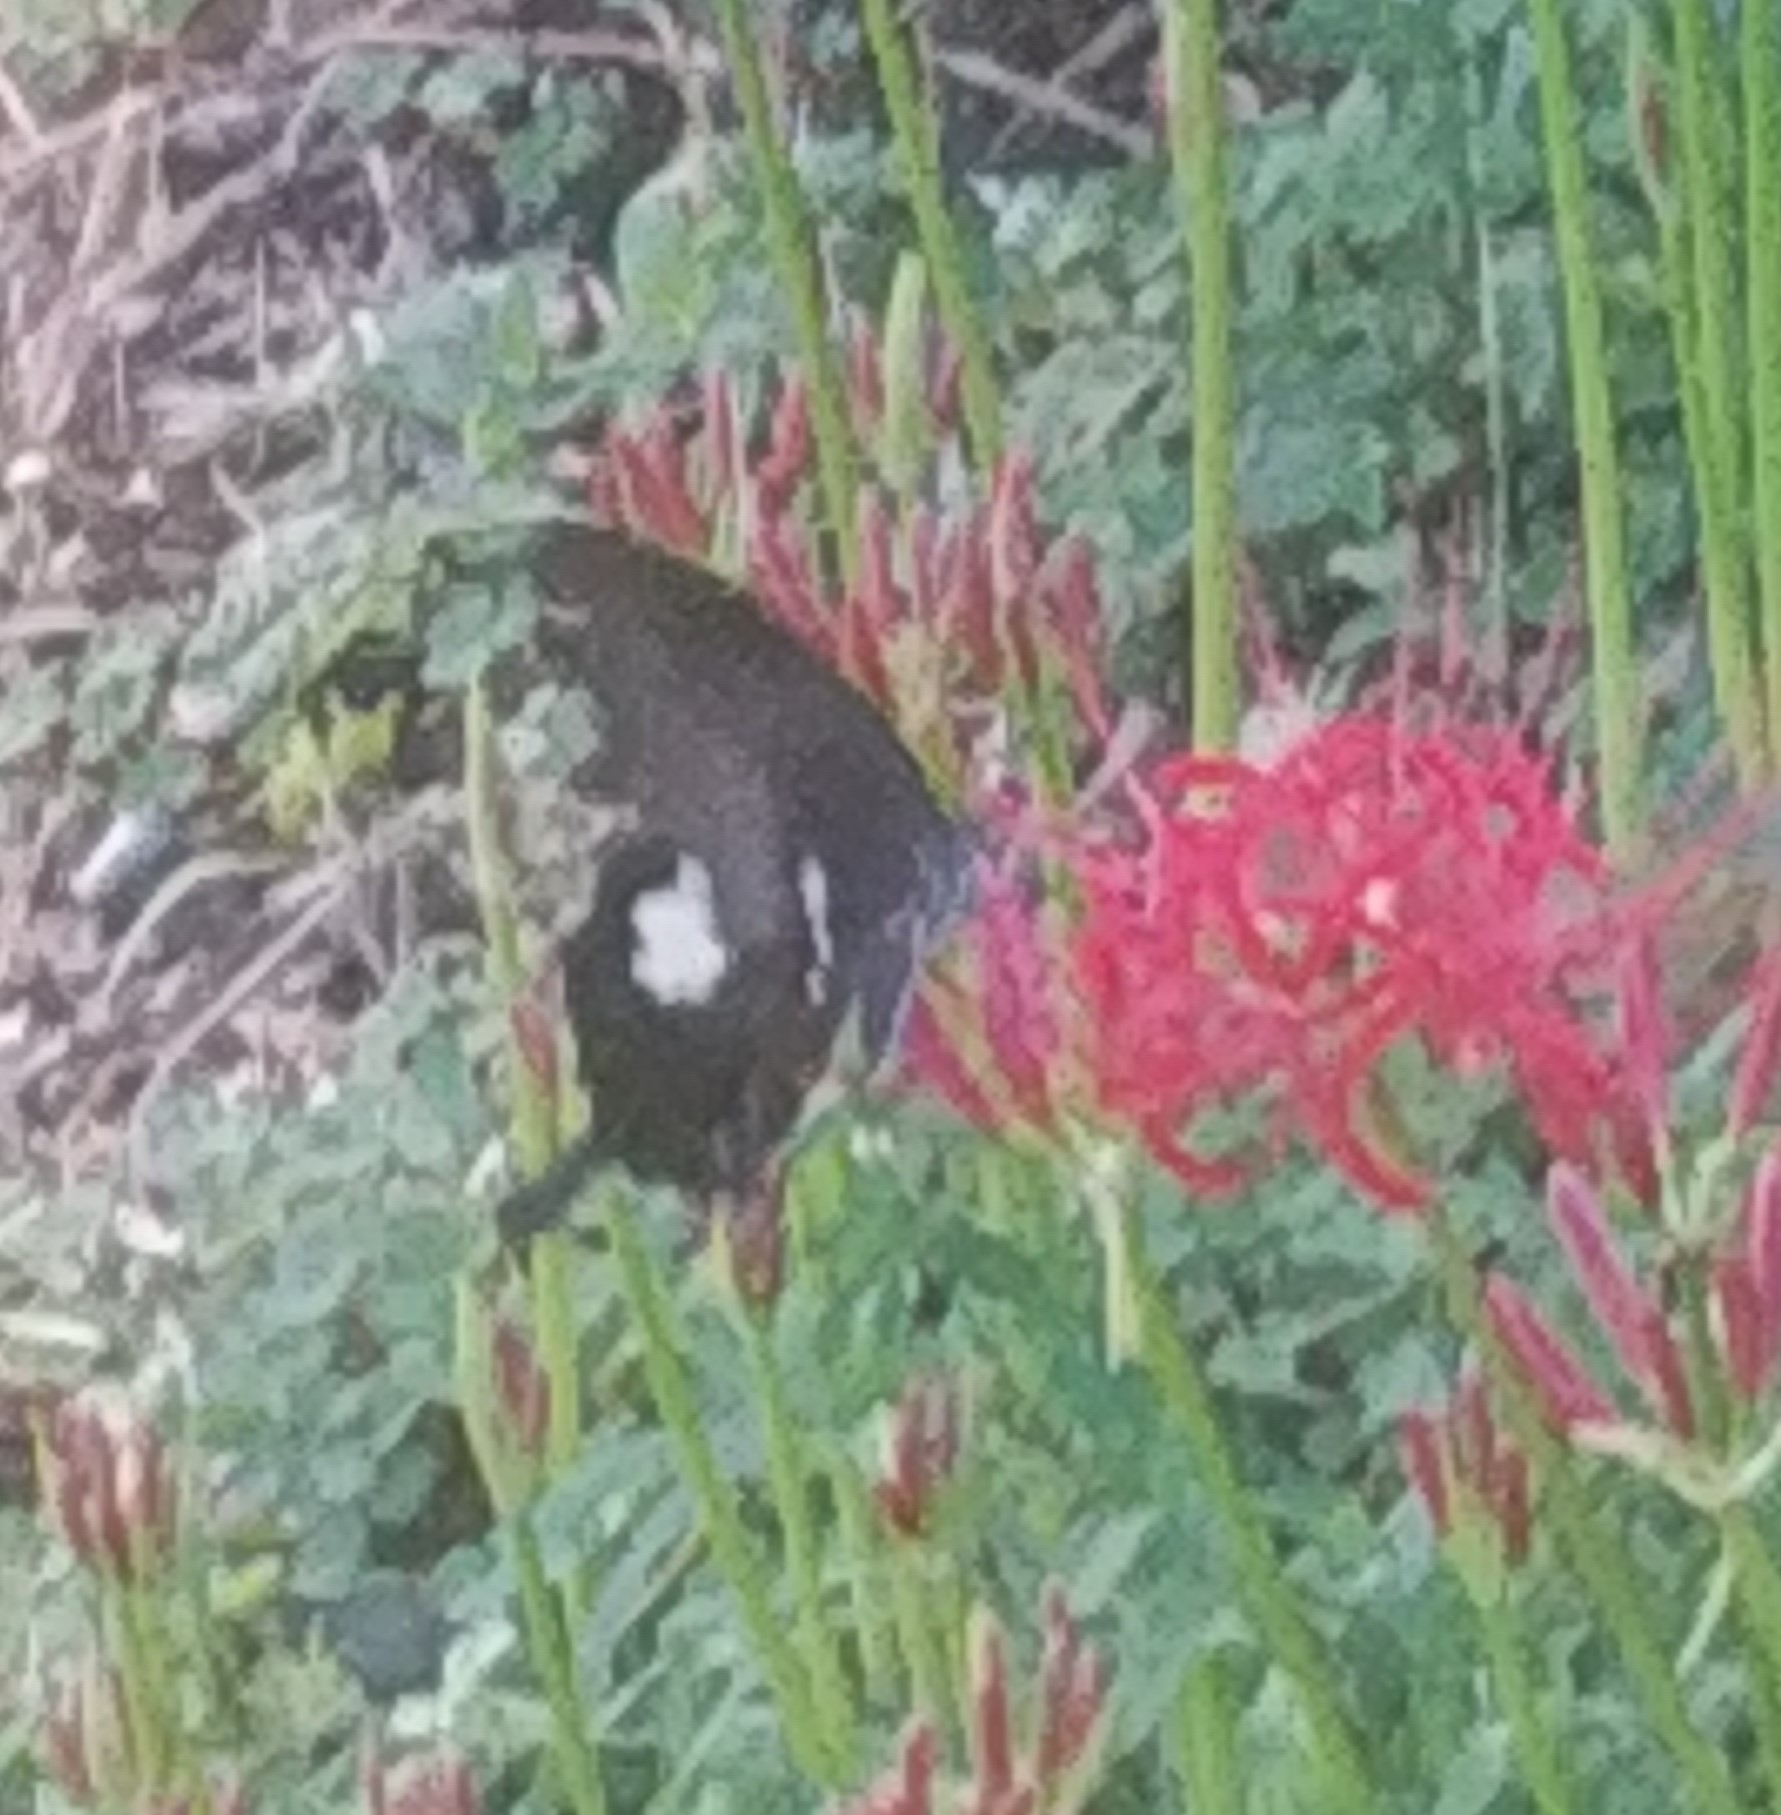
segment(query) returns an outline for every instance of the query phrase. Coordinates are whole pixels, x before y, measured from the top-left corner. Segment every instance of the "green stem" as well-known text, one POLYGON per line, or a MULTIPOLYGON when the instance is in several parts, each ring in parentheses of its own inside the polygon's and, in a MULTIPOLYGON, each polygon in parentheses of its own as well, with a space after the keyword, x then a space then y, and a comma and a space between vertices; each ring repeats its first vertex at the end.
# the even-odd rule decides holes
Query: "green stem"
POLYGON ((1002 452, 1001 402, 995 378, 990 340, 972 300, 959 238, 944 199, 939 167, 937 136, 933 115, 919 91, 913 57, 889 0, 862 0, 863 17, 901 168, 928 267, 941 320, 960 355, 962 399, 973 463, 980 472, 992 471, 1002 452))
POLYGON ((1430 1215, 1427 1224, 1449 1310, 1456 1327, 1479 1349, 1511 1433, 1540 1475, 1546 1507, 1560 1539, 1623 1660, 1653 1728, 1688 1781, 1698 1815, 1737 1815, 1738 1806, 1724 1763, 1692 1724, 1669 1659, 1645 1620, 1641 1587, 1623 1567, 1624 1548, 1592 1515, 1561 1446, 1548 1432, 1540 1404, 1482 1312, 1477 1277, 1468 1254, 1442 1216, 1430 1215))
POLYGON ((1751 369, 1753 458, 1753 528, 1765 674, 1770 768, 1781 767, 1781 326, 1781 93, 1781 10, 1753 2, 1743 5, 1739 61, 1744 100, 1747 342, 1751 369))
POLYGON ((1768 1786, 1770 1807, 1781 1808, 1781 1576, 1747 1507, 1740 1505, 1727 1509, 1720 1518, 1721 1539, 1733 1568, 1734 1611, 1742 1637, 1750 1692, 1751 1717, 1768 1786))
POLYGON ((1542 1715, 1537 1694, 1527 1666, 1523 1641, 1505 1586, 1499 1592, 1487 1587, 1471 1597, 1478 1617, 1495 1689, 1508 1723, 1511 1741, 1526 1785, 1542 1815, 1573 1815, 1577 1805, 1552 1734, 1542 1715))
MULTIPOLYGON (((498 823, 498 796, 493 764, 493 731, 480 681, 470 689, 465 708, 465 788, 468 838, 478 906, 488 948, 490 980, 502 1005, 514 1004, 525 987, 519 921, 513 902, 498 823)), ((533 1328, 549 1387, 548 1465, 554 1476, 570 1468, 580 1452, 584 1432, 579 1332, 574 1310, 569 1237, 550 1231, 532 1244, 528 1273, 533 1328)), ((554 1090, 529 1066, 516 1031, 507 1029, 508 1068, 512 1082, 511 1135, 520 1173, 529 1179, 543 1175, 557 1150, 558 1106, 554 1090)), ((565 1587, 571 1609, 583 1614, 592 1602, 592 1560, 583 1558, 565 1587)))
POLYGON ((1191 321, 1191 394, 1193 415, 1193 501, 1192 602, 1189 659, 1194 746, 1204 753, 1234 748, 1240 720, 1235 564, 1235 463, 1231 253, 1226 170, 1225 119, 1217 0, 1173 0, 1166 13, 1170 149, 1187 231, 1191 321))
POLYGON ((769 1472, 785 1548, 787 1569, 797 1607, 797 1635, 816 1715, 850 1777, 857 1766, 859 1740, 853 1703, 825 1614, 821 1551, 810 1507, 810 1482, 798 1428, 787 1405, 783 1382, 765 1321, 743 1306, 741 1316, 765 1423, 769 1472))
POLYGON ((908 1675, 912 1710, 942 1728, 946 1722, 945 1670, 941 1654, 942 1640, 932 1625, 928 1596, 924 1592, 922 1573, 925 1555, 918 1543, 893 1533, 885 1549, 891 1577, 899 1646, 908 1675))
POLYGON ((1176 1732, 1176 1772, 1186 1790, 1186 1815, 1219 1815, 1243 1809, 1236 1726, 1220 1658, 1215 1653, 1197 1659, 1185 1673, 1176 1732))
POLYGON ((758 1658, 775 1695, 793 1752, 803 1770, 825 1787, 838 1787, 846 1769, 813 1705, 810 1686, 796 1652, 785 1633, 730 1490, 704 1432, 683 1358, 687 1345, 627 1203, 615 1192, 609 1202, 607 1226, 639 1337, 651 1393, 675 1446, 716 1564, 736 1596, 758 1658))
POLYGON ((1685 206, 1682 211, 1686 258, 1677 261, 1688 302, 1674 326, 1680 345, 1690 343, 1691 365, 1698 377, 1696 433, 1690 440, 1701 515, 1709 647, 1715 692, 1741 779, 1748 787, 1759 783, 1764 766, 1761 708, 1751 664, 1747 584, 1748 553, 1742 528, 1740 402, 1732 320, 1734 289, 1729 255, 1724 188, 1712 141, 1716 113, 1724 104, 1714 68, 1713 29, 1703 0, 1672 0, 1677 70, 1677 133, 1685 206))
MULTIPOLYGON (((553 1480, 570 1470, 581 1452, 584 1435, 579 1329, 574 1306, 571 1238, 562 1230, 543 1232, 531 1245, 528 1268, 532 1322, 541 1365, 549 1386, 548 1422, 545 1453, 547 1469, 553 1480)), ((578 1620, 586 1617, 594 1601, 594 1563, 591 1554, 581 1555, 562 1586, 566 1607, 578 1620)))
POLYGON ((833 1460, 829 1476, 846 1563, 848 1588, 866 1694, 869 1699, 892 1693, 896 1662, 894 1618, 886 1612, 882 1584, 884 1571, 872 1535, 873 1512, 867 1488, 856 1465, 844 1455, 833 1460))
POLYGON ((162 1691, 169 1679, 152 1632, 147 1602, 152 1589, 119 1582, 108 1593, 119 1639, 117 1650, 131 1735, 132 1755, 139 1795, 164 1790, 171 1781, 175 1738, 169 1727, 162 1691))
POLYGON ((557 1598, 551 1592, 528 1512, 516 1514, 510 1527, 528 1654, 544 1688, 552 1720, 553 1750, 561 1791, 577 1815, 605 1815, 606 1801, 598 1760, 588 1732, 588 1716, 578 1692, 573 1652, 557 1598))
POLYGON ((758 47, 759 27, 744 0, 717 0, 718 21, 742 113, 746 138, 766 214, 770 255, 792 308, 802 364, 807 377, 819 488, 844 585, 851 592, 858 566, 855 526, 855 452, 844 375, 830 321, 816 232, 785 141, 776 126, 758 47))
POLYGON ((1508 536, 1510 495, 1506 391, 1497 264, 1489 221, 1484 212, 1484 157, 1482 135, 1485 107, 1476 60, 1468 57, 1466 68, 1468 130, 1467 157, 1478 275, 1480 350, 1483 356, 1486 447, 1489 476, 1488 511, 1488 563, 1484 591, 1488 628, 1488 646, 1507 663, 1509 621, 1507 603, 1508 536))
POLYGON ((1376 1807, 1363 1754, 1334 1693, 1335 1670, 1280 1568, 1260 1510, 1240 1479, 1218 1419, 1209 1387, 1188 1344, 1179 1338, 1142 1240, 1134 1209, 1124 1208, 1124 1244, 1137 1311, 1140 1349, 1173 1422, 1191 1448, 1207 1500, 1229 1544, 1243 1599, 1265 1642, 1294 1687, 1312 1730, 1321 1765, 1322 1791, 1332 1807, 1358 1814, 1376 1807))
POLYGON ((1646 833, 1642 757, 1643 702, 1628 589, 1615 432, 1602 327, 1602 310, 1591 244, 1581 133, 1574 106, 1569 58, 1559 0, 1527 0, 1536 51, 1543 134, 1564 289, 1573 403, 1581 468, 1587 594, 1591 631, 1593 710, 1599 757, 1599 790, 1609 851, 1622 861, 1636 858, 1646 833))

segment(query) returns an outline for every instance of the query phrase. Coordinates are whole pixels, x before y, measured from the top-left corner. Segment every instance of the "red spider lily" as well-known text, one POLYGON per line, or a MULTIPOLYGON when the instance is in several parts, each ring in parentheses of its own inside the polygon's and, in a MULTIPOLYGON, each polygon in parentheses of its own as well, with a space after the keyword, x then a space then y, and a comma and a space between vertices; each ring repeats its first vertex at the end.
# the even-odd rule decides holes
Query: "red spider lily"
POLYGON ((1547 1198, 1549 1218, 1600 1328, 1609 1339, 1622 1366, 1656 1416, 1679 1436, 1691 1437, 1696 1425, 1681 1354, 1670 1332, 1662 1308, 1633 1275, 1613 1239, 1604 1206, 1594 1188, 1573 1168, 1555 1164, 1549 1175, 1547 1198))
POLYGON ((935 1776, 938 1759, 938 1740, 930 1724, 917 1721, 906 1732, 900 1744, 900 1755, 896 1766, 866 1793, 845 1803, 836 1815, 934 1815, 935 1776))
POLYGON ((1023 1743, 1017 1731, 1004 1634, 994 1618, 979 1608, 971 1623, 970 1668, 963 1713, 971 1754, 971 1776, 943 1803, 937 1778, 938 1744, 933 1729, 925 1722, 914 1723, 905 1731, 897 1766, 871 1790, 843 1805, 836 1815, 937 1815, 943 1807, 953 1815, 1033 1815, 1041 1808, 1067 1815, 1082 1808, 1097 1758, 1105 1715, 1106 1683, 1100 1656, 1084 1644, 1058 1585, 1046 1586, 1043 1604, 1045 1635, 1032 1732, 1023 1743))
POLYGON ((455 1750, 445 1746, 433 1752, 418 1754, 392 1762, 369 1755, 361 1767, 367 1815, 478 1815, 480 1801, 475 1781, 468 1762, 455 1750))
POLYGON ((1493 1275, 1485 1285, 1485 1311, 1497 1336, 1538 1397, 1547 1422, 1558 1435, 1565 1435, 1581 1426, 1618 1423, 1618 1413, 1573 1352, 1555 1332, 1517 1286, 1501 1275, 1493 1275))
POLYGON ((1032 463, 1018 452, 1005 458, 992 476, 988 501, 945 517, 924 505, 911 507, 900 528, 870 485, 860 495, 857 520, 860 577, 850 597, 832 600, 820 578, 810 530, 816 481, 806 391, 795 376, 779 392, 765 449, 745 470, 735 461, 735 398, 726 379, 708 383, 702 423, 690 431, 667 405, 637 427, 616 427, 608 436, 590 488, 595 511, 607 521, 694 559, 713 559, 726 516, 743 524, 743 560, 752 586, 769 612, 888 711, 918 751, 945 750, 954 774, 973 737, 1010 691, 1031 697, 1049 675, 1057 677, 1080 722, 1077 733, 1104 739, 1112 719, 1102 688, 1102 612, 1092 557, 1076 538, 1045 545, 1037 524, 1032 463))
POLYGON ((202 1791, 181 1792, 149 1801, 136 1810, 134 1815, 246 1815, 247 1802, 245 1789, 237 1779, 227 1779, 220 1783, 207 1785, 202 1791))
POLYGON ((119 1581, 134 1583, 155 1572, 171 1554, 178 1532, 178 1498, 173 1460, 155 1429, 128 1405, 89 1391, 64 1400, 48 1423, 44 1447, 47 1475, 44 1498, 62 1538, 83 1563, 119 1581))
POLYGON ((551 1402, 550 1382, 529 1340, 511 1319, 503 1315, 496 1318, 492 1339, 493 1401, 502 1418, 506 1435, 521 1456, 536 1464, 544 1458, 551 1402))
POLYGON ((77 1668, 63 1675, 51 1696, 43 1726, 42 1741, 45 1770, 77 1806, 107 1806, 125 1799, 138 1787, 130 1742, 122 1678, 95 1653, 89 1653, 77 1668))
POLYGON ((1727 1130, 1734 1141, 1747 1133, 1760 1116, 1773 1088, 1777 1070, 1781 1065, 1781 946, 1764 953, 1748 982, 1747 995, 1751 1005, 1751 1020, 1741 1049, 1728 1107, 1727 1130))
POLYGON ((994 1619, 980 1612, 973 1623, 968 1722, 975 1771, 959 1815, 1024 1815, 1038 1808, 1059 1809, 1081 1807, 1081 1778, 1092 1764, 1101 1729, 1106 1688, 1097 1654, 1084 1648, 1059 1588, 1053 1583, 1044 1592, 1046 1639, 1039 1684, 1036 1729, 1023 1756, 1016 1746, 1004 1636, 994 1619))
POLYGON ((916 1538, 928 1532, 936 1496, 956 1467, 960 1436, 960 1405, 956 1384, 946 1380, 920 1380, 906 1388, 886 1424, 880 1472, 871 1492, 880 1512, 892 1531, 904 1538, 916 1538))
POLYGON ((1044 857, 1071 876, 1077 911, 1058 939, 1007 880, 990 889, 978 933, 975 1028, 994 1061, 996 1096, 965 1062, 963 1042, 939 1037, 937 1009, 958 1018, 957 982, 922 1021, 915 1050, 923 1074, 977 1121, 1055 1129, 1059 1069, 1075 1063, 1089 1101, 1070 1106, 1138 1139, 1193 1190, 1218 1193, 1242 1184, 1250 1167, 1194 1153, 1188 1131, 1204 1110, 1260 1095, 1271 1103, 1274 1138, 1308 1139, 1370 1196, 1392 1209, 1426 1204, 1431 1186, 1374 1132, 1379 1059, 1400 1037, 1419 1036, 1433 1057, 1458 1072, 1499 1063, 1516 1085, 1553 1151, 1589 1160, 1607 1136, 1629 1165, 1644 1158, 1642 1123, 1590 1009, 1607 992, 1617 927, 1608 911, 1606 865, 1548 788, 1545 767, 1506 732, 1407 736, 1381 720, 1339 719, 1312 729, 1272 765, 1178 757, 1161 762, 1133 793, 1147 803, 1123 834, 1098 825, 1059 826, 1039 839, 1044 857))
POLYGON ((1491 1412, 1481 1376, 1472 1371, 1463 1378, 1451 1403, 1435 1412, 1411 1411, 1400 1420, 1400 1442, 1407 1476, 1427 1508, 1438 1536, 1445 1540, 1459 1523, 1480 1513, 1497 1529, 1505 1559, 1512 1565, 1522 1564, 1529 1554, 1531 1535, 1529 1473, 1526 1458, 1502 1436, 1491 1412))
POLYGON ((1746 1403, 1754 1402, 1772 1386, 1781 1357, 1781 1143, 1766 1152, 1745 1195, 1734 1248, 1714 1262, 1713 1281, 1723 1357, 1732 1386, 1746 1403))
MULTIPOLYGON (((1661 1306, 1633 1274, 1612 1235, 1604 1206, 1592 1185, 1572 1168, 1559 1163, 1550 1170, 1547 1198, 1548 1214, 1597 1325, 1656 1420, 1685 1441, 1695 1436, 1697 1420, 1683 1357, 1661 1306)), ((1618 1424, 1620 1415, 1581 1362, 1525 1296, 1506 1279, 1494 1276, 1486 1286, 1485 1305, 1496 1333, 1537 1395, 1549 1425, 1562 1436, 1585 1424, 1618 1424)))

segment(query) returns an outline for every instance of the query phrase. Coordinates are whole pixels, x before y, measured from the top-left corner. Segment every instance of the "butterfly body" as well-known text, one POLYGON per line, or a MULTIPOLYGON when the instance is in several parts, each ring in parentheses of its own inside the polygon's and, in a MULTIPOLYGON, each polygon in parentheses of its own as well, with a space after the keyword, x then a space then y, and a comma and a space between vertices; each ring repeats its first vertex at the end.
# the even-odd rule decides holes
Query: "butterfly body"
MULTIPOLYGON (((600 859, 589 910, 561 947, 564 995, 591 1121, 575 1170, 611 1158, 642 1180, 672 1184, 696 1200, 749 1193, 821 1096, 840 1055, 869 1072, 893 1051, 922 956, 964 902, 970 838, 936 803, 917 763, 874 707, 735 590, 702 569, 602 531, 564 526, 549 533, 533 569, 551 603, 542 633, 551 665, 584 681, 602 708, 604 734, 595 785, 627 806, 631 823, 600 859)), ((510 1237, 560 1213, 562 1190, 533 1190, 502 1215, 510 1237)))

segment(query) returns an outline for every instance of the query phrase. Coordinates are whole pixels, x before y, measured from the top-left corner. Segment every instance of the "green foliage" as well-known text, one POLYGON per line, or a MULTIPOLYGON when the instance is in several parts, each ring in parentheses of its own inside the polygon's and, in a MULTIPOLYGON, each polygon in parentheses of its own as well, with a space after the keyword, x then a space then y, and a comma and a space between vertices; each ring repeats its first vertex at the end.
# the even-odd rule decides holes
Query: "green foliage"
MULTIPOLYGON (((510 1073, 503 1008, 468 940, 423 940, 322 1080, 225 1106, 201 1072, 157 1099, 146 1133, 186 1242, 180 1276, 119 1317, 128 1347, 155 1353, 161 1312, 189 1358, 183 1437, 204 1481, 209 1656, 224 1687, 193 1695, 193 1723, 271 1811, 350 1806, 359 1693, 306 1612, 392 1570, 429 1584, 453 1628, 436 1705, 395 1711, 407 1738, 436 1718, 474 1755, 490 1809, 548 1810, 551 1721, 529 1659, 511 1534, 496 1527, 454 1413, 453 1282, 486 1261, 510 1073)), ((169 687, 220 697, 261 818, 309 837, 316 797, 381 773, 388 720, 292 754, 301 693, 362 632, 416 638, 427 688, 451 696, 524 655, 537 602, 520 575, 440 578, 436 537, 483 538, 548 506, 540 455, 703 369, 729 372, 751 407, 796 347, 791 311, 762 252, 768 217, 737 143, 713 133, 618 205, 627 121, 610 90, 504 51, 349 60, 327 102, 371 131, 409 112, 488 151, 509 237, 497 256, 426 275, 351 343, 323 404, 332 462, 266 488, 259 530, 178 610, 133 608, 73 657, 30 666, 0 714, 0 767, 26 767, 66 734, 78 774, 125 799, 198 800, 211 777, 163 738, 169 687), (591 349, 555 325, 586 217, 612 204, 595 260, 620 312, 591 349), (524 124, 490 125, 495 102, 520 93, 524 124)), ((835 1126, 799 1160, 793 1264, 757 1353, 724 1286, 674 1254, 678 1207, 642 1202, 647 1255, 670 1294, 700 1427, 787 1633, 800 1612, 759 1369, 781 1385, 822 1547, 816 1593, 864 1732, 859 1780, 887 1765, 910 1702, 902 1667, 874 1667, 864 1626, 894 1623, 893 1545, 849 1562, 837 1482, 874 1476, 886 1407, 923 1370, 965 1382, 962 1454, 926 1538, 931 1606, 994 1608, 1029 1683, 1041 1587, 1054 1577, 1114 1674, 1099 1815, 1178 1807, 1179 1735, 1220 1729, 1249 1811, 1327 1808, 1306 1730, 1194 1451, 1144 1367, 1108 1365, 1104 1256, 1071 1164, 1007 1152, 903 1103, 873 1127, 835 1126), (1223 1695, 1182 1709, 1215 1658, 1223 1695)), ((1344 657, 1379 639, 1413 603, 1426 529, 1468 501, 1503 519, 1475 566, 1521 622, 1549 623, 1563 605, 1578 531, 1564 341, 1525 10, 1513 0, 1387 6, 1301 0, 1257 33, 1273 99, 1233 132, 1238 523, 1271 610, 1291 629, 1344 617, 1344 657)), ((1464 1593, 1402 1485, 1396 1421, 1450 1388, 1459 1352, 1417 1231, 1370 1212, 1329 1171, 1294 1162, 1241 1202, 1204 1214, 1151 1172, 1128 1180, 1170 1324, 1193 1346, 1249 1497, 1362 1735, 1381 1808, 1463 1815, 1530 1808, 1464 1593)), ((1096 547, 1127 671, 1161 691, 1178 652, 1158 631, 1194 540, 1180 224, 1163 166, 982 180, 952 199, 970 291, 993 338, 1007 440, 1035 458, 1047 510, 1096 547)), ((570 1647, 615 1815, 818 1807, 655 1397, 610 1250, 592 1241, 567 1247, 584 1378, 585 1442, 527 1510, 548 1585, 573 1612, 570 1647)), ((1571 6, 1623 457, 1631 590, 1653 635, 1686 604, 1696 539, 1656 259, 1625 133, 1616 4, 1571 6)), ((1674 1809, 1668 1758, 1579 1584, 1544 1544, 1505 1593, 1582 1808, 1674 1809)), ((1500 1090, 1456 1086, 1394 1054, 1394 1095, 1468 1253, 1491 1247, 1566 1331, 1591 1327, 1531 1193, 1500 1090)), ((911 230, 888 145, 856 126, 799 132, 793 160, 838 294, 876 315, 911 230)), ((1614 1494, 1608 1531, 1643 1584, 1666 1659, 1683 1647, 1715 1564, 1714 1533, 1652 1484, 1614 1494)), ((536 801, 599 742, 584 701, 529 674, 501 708, 500 762, 521 844, 555 836, 536 801)), ((24 1518, 0 1509, 0 1593, 50 1651, 71 1644, 78 1584, 24 1518)), ((78 1249, 104 1246, 90 1188, 6 1280, 5 1312, 105 1299, 78 1249)), ((33 6, 9 20, 22 58, 67 79, 134 10, 33 6)), ((1717 1634, 1680 1684, 1702 1731, 1751 1780, 1744 1678, 1717 1634)), ((0 1694, 0 1806, 56 1808, 30 1760, 41 1724, 0 1694)), ((1678 1084, 1677 1125, 1710 1125, 1734 1054, 1721 1038, 1678 1084)), ((1711 721, 1686 711, 1657 748, 1664 768, 1686 773, 1711 753, 1711 721)), ((840 9, 824 8, 808 49, 818 59, 858 54, 840 9)), ((5 1633, 0 1675, 22 1668, 24 1638, 5 1633)), ((1577 1345, 1612 1379, 1599 1335, 1577 1345)))

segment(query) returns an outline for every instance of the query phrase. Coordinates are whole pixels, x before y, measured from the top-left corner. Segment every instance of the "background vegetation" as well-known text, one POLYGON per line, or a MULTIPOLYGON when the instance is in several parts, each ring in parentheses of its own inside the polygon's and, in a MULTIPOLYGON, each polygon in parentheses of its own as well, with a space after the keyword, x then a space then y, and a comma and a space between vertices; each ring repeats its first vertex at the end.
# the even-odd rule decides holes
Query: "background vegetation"
MULTIPOLYGON (((1690 0, 1297 0, 1226 6, 1207 60, 1208 6, 938 6, 914 33, 891 7, 7 4, 0 14, 0 199, 8 266, 0 535, 0 1604, 0 1809, 784 1810, 1756 1810, 1781 1799, 1781 1596, 1771 1472, 1781 1190, 1768 1150, 1773 848, 1759 836, 1677 868, 1732 796, 1762 804, 1779 677, 1781 50, 1768 17, 1690 0), (524 1278, 487 1272, 491 1204, 557 1137, 552 1035, 528 989, 586 834, 563 780, 600 733, 586 702, 526 659, 534 597, 497 556, 439 585, 430 536, 491 533, 596 474, 634 522, 739 568, 752 524, 815 534, 861 598, 860 476, 904 537, 924 509, 976 551, 1041 653, 971 672, 1009 710, 1022 777, 1056 806, 1105 752, 1084 691, 1154 703, 1174 745, 1229 746, 1238 705, 1287 675, 1326 709, 1383 699, 1463 772, 1466 722, 1518 720, 1553 763, 1539 862, 1572 835, 1633 891, 1661 1014, 1625 978, 1589 1049, 1634 1097, 1655 1166, 1549 1172, 1564 1064, 1505 1071, 1426 995, 1389 1065, 1390 1150, 1431 1180, 1408 1216, 1307 1111, 1217 1205, 1084 1108, 1022 1113, 1047 1055, 988 918, 957 979, 1019 1104, 963 1118, 927 1087, 827 1128, 795 1171, 784 1282, 765 1304, 717 1256, 688 1261, 677 1207, 605 1187, 601 1240, 550 1243, 524 1278), (1535 1366, 1531 1303, 1622 1393, 1535 1366), (1092 553, 1098 636, 1068 623, 1064 536, 1092 553)), ((1276 823, 1309 805, 1283 781, 1250 809, 1276 823)), ((1238 1150, 1259 1125, 1243 1103, 1208 1135, 1238 1150)))

